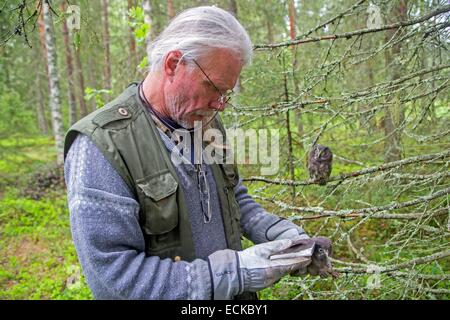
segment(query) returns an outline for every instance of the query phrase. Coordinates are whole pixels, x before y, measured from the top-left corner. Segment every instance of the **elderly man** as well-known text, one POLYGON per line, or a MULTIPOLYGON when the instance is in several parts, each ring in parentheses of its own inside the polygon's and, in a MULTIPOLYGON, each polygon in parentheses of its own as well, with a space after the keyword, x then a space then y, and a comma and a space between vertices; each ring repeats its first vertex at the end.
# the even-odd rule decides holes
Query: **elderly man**
POLYGON ((215 114, 226 107, 227 92, 234 87, 243 66, 251 61, 252 47, 248 34, 232 15, 216 7, 199 7, 184 11, 176 17, 153 43, 150 56, 151 70, 143 82, 131 85, 116 99, 76 123, 68 132, 65 143, 65 173, 73 239, 88 284, 96 299, 256 299, 255 292, 273 284, 286 274, 305 268, 305 256, 294 256, 276 258, 271 257, 289 248, 299 239, 310 239, 300 227, 293 223, 268 213, 252 200, 238 175, 236 165, 215 163, 195 163, 188 155, 188 163, 176 164, 171 156, 179 141, 174 133, 177 129, 192 132, 195 121, 224 130, 215 114), (244 250, 241 246, 242 233, 257 245, 244 250))

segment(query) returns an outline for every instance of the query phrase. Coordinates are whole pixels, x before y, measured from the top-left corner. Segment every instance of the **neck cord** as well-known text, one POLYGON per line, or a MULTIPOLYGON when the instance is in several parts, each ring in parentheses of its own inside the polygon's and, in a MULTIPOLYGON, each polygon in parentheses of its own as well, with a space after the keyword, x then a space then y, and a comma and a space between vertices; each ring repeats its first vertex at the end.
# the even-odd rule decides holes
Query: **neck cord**
POLYGON ((154 110, 153 106, 150 104, 145 95, 143 91, 142 85, 141 81, 138 85, 138 93, 140 98, 143 103, 156 118, 173 132, 175 130, 185 130, 190 132, 194 130, 187 129, 181 126, 179 127, 181 128, 176 128, 169 123, 167 121, 157 110, 154 110))

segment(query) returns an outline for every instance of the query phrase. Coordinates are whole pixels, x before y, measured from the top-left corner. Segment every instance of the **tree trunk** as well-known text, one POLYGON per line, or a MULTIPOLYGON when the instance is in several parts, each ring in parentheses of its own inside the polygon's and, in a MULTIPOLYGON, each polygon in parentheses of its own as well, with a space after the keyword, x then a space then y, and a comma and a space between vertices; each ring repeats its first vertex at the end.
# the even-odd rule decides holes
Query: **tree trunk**
POLYGON ((44 134, 44 135, 48 135, 49 133, 46 116, 45 115, 45 98, 42 92, 41 79, 41 75, 37 73, 36 81, 36 85, 35 89, 37 94, 38 102, 36 105, 36 110, 38 121, 38 125, 40 132, 44 134))
POLYGON ((150 47, 152 40, 152 31, 151 31, 153 26, 152 23, 152 9, 151 5, 150 0, 144 0, 143 3, 144 19, 144 23, 148 24, 150 26, 150 30, 147 35, 146 42, 146 52, 148 60, 149 65, 151 61, 150 56, 150 47))
MULTIPOLYGON (((39 70, 38 66, 39 67, 43 64, 45 67, 45 82, 48 90, 49 90, 48 73, 47 55, 47 51, 45 41, 45 27, 42 10, 40 8, 41 4, 42 3, 38 0, 36 2, 36 8, 40 13, 38 19, 38 24, 39 40, 40 48, 37 63, 37 70, 39 70)), ((38 102, 36 106, 37 117, 38 121, 38 126, 41 132, 45 135, 49 135, 49 128, 45 112, 46 98, 42 91, 42 74, 38 71, 36 75, 36 93, 38 98, 38 102)))
POLYGON ((230 0, 229 3, 229 11, 234 14, 237 20, 238 14, 238 9, 236 0, 230 0))
POLYGON ((104 54, 104 89, 112 89, 111 82, 111 75, 110 52, 110 42, 109 27, 108 12, 109 4, 109 0, 102 0, 103 22, 103 26, 104 30, 103 34, 104 54))
POLYGON ((58 76, 56 47, 54 34, 53 31, 53 24, 48 1, 43 1, 43 9, 45 28, 45 34, 47 53, 47 57, 49 73, 50 98, 49 102, 51 110, 52 125, 57 155, 57 165, 63 165, 63 138, 64 136, 60 102, 59 78, 58 76))
MULTIPOLYGON (((136 43, 134 33, 134 29, 131 25, 129 31, 129 65, 132 71, 131 73, 132 77, 133 79, 135 75, 136 65, 136 43)), ((133 0, 128 0, 128 13, 135 5, 135 1, 133 0)), ((131 22, 131 18, 129 15, 129 22, 131 22)))
MULTIPOLYGON (((237 4, 235 0, 230 0, 229 5, 229 10, 234 16, 238 21, 238 9, 237 4)), ((236 83, 235 88, 233 88, 234 92, 237 94, 238 94, 244 90, 243 86, 242 85, 242 76, 240 75, 237 80, 236 83)))
MULTIPOLYGON (((295 172, 293 152, 292 139, 292 134, 290 126, 290 112, 291 111, 287 110, 286 115, 287 140, 288 146, 288 164, 290 175, 290 179, 295 182, 295 172)), ((289 103, 290 102, 288 86, 287 72, 286 71, 285 56, 283 52, 283 58, 284 80, 284 88, 285 102, 289 103)), ((291 192, 292 200, 292 204, 294 204, 296 195, 296 189, 294 185, 292 185, 292 194, 291 192)))
POLYGON ((167 0, 167 4, 168 14, 169 19, 173 18, 175 15, 173 0, 167 0))
POLYGON ((295 7, 294 0, 289 0, 288 4, 288 8, 289 22, 290 36, 291 40, 294 40, 296 36, 295 25, 295 7))
POLYGON ((86 104, 84 97, 85 93, 85 88, 84 79, 81 60, 80 55, 80 47, 79 47, 74 50, 74 52, 76 69, 77 69, 79 88, 79 97, 80 113, 80 117, 85 117, 88 113, 88 112, 86 104))
MULTIPOLYGON (((43 13, 42 9, 38 18, 38 20, 39 40, 43 56, 47 58, 47 52, 45 34, 45 25, 43 13)), ((47 78, 48 78, 49 74, 48 65, 46 59, 44 59, 45 70, 47 78)), ((41 0, 37 0, 37 5, 39 5, 40 1, 41 0)))
POLYGON ((267 42, 270 43, 274 43, 275 41, 273 35, 273 31, 272 24, 273 24, 269 11, 265 8, 264 7, 264 11, 266 18, 267 36, 267 42))
MULTIPOLYGON (((293 41, 296 37, 296 16, 295 12, 296 12, 294 0, 289 0, 288 7, 289 15, 290 37, 293 41)), ((297 79, 295 75, 297 67, 297 57, 296 59, 297 47, 292 45, 292 61, 293 77, 294 92, 297 97, 299 95, 299 91, 297 79)), ((297 126, 297 131, 299 139, 298 144, 303 150, 303 144, 301 139, 304 134, 303 124, 301 114, 301 109, 295 110, 295 119, 297 126)))
MULTIPOLYGON (((62 30, 64 42, 66 63, 67 67, 66 68, 68 84, 69 108, 69 123, 70 125, 74 124, 77 120, 76 101, 74 90, 75 90, 73 74, 73 62, 71 50, 70 46, 69 31, 67 26, 66 19, 63 19, 62 24, 62 30)), ((65 12, 67 8, 64 1, 60 6, 61 12, 65 12)))
MULTIPOLYGON (((7 88, 11 87, 10 72, 9 70, 10 66, 9 55, 7 46, 0 46, 0 55, 2 59, 0 65, 5 75, 5 84, 7 88)), ((4 30, 3 25, 0 29, 0 30, 4 30)))
MULTIPOLYGON (((402 107, 398 101, 398 96, 394 95, 387 98, 389 105, 387 105, 383 122, 384 122, 385 137, 384 146, 385 162, 390 162, 400 160, 402 157, 401 132, 400 127, 404 120, 404 112, 402 107)), ((401 75, 401 66, 399 62, 401 50, 401 44, 399 42, 391 48, 385 51, 385 61, 387 73, 387 79, 394 80, 398 79, 401 75)), ((401 21, 405 21, 407 18, 407 0, 400 0, 391 11, 391 18, 389 23, 401 21)), ((386 41, 389 41, 399 29, 392 29, 387 31, 386 32, 386 41)))

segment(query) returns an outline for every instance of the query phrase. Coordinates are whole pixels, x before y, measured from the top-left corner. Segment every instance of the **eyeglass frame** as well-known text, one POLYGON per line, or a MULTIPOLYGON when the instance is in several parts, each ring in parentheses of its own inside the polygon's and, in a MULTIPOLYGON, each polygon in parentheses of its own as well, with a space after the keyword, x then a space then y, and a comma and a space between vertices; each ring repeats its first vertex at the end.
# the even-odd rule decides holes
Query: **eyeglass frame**
POLYGON ((222 92, 214 83, 209 77, 200 65, 196 60, 192 58, 192 60, 202 72, 209 82, 215 89, 220 95, 218 102, 223 106, 224 106, 228 103, 231 98, 235 93, 232 89, 227 93, 223 94, 222 92))

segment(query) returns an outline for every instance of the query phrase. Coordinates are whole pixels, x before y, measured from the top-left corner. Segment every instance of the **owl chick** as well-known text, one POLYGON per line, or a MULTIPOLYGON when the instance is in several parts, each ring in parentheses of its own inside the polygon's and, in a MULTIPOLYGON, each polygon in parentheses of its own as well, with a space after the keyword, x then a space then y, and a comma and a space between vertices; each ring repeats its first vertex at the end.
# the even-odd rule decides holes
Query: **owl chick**
POLYGON ((325 185, 327 181, 330 176, 332 169, 332 162, 333 156, 330 148, 321 145, 315 144, 311 149, 309 153, 308 162, 308 169, 311 180, 312 179, 316 182, 321 185, 325 185))
POLYGON ((321 277, 327 277, 330 275, 337 278, 340 274, 333 270, 330 259, 332 256, 332 245, 331 240, 325 237, 314 237, 315 245, 314 252, 312 256, 312 262, 308 265, 307 270, 310 275, 318 275, 321 277))
POLYGON ((332 242, 329 238, 318 236, 320 237, 315 237, 306 239, 302 238, 293 240, 293 246, 290 247, 270 257, 270 259, 278 259, 296 256, 297 258, 301 257, 305 257, 305 261, 299 262, 293 270, 291 270, 290 275, 297 276, 303 275, 307 273, 314 276, 327 277, 329 276, 338 277, 340 273, 334 271, 331 263, 332 251, 332 242))

